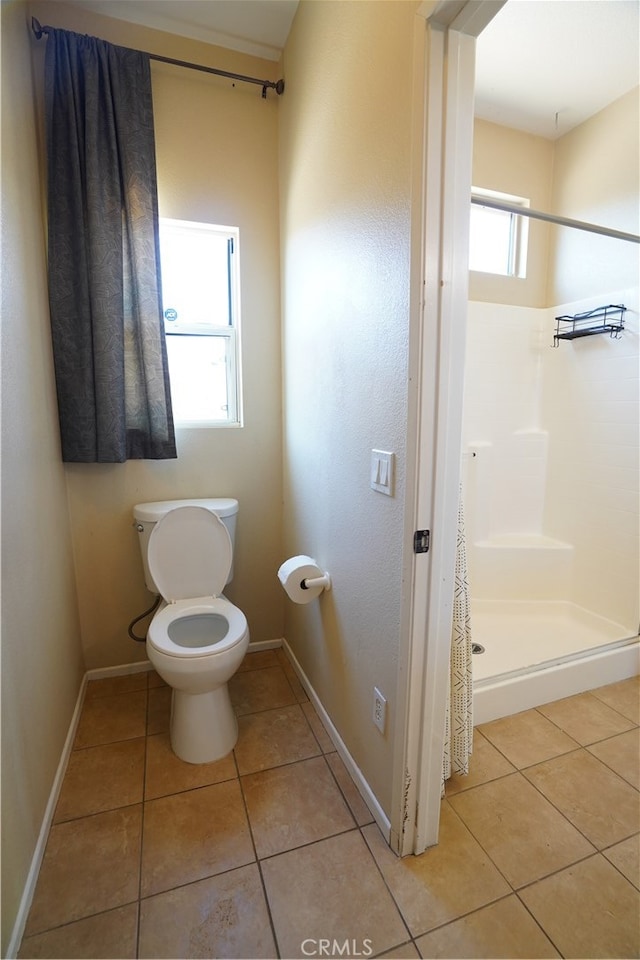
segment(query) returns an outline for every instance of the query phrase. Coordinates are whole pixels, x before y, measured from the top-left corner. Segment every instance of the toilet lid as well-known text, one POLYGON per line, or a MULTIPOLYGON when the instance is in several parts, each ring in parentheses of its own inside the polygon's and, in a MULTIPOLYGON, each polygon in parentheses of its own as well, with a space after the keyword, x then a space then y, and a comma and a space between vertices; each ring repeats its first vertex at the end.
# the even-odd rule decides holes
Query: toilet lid
POLYGON ((183 506, 170 511, 156 523, 149 537, 148 550, 148 565, 153 578, 164 599, 169 601, 216 596, 222 592, 230 571, 232 559, 232 546, 228 531, 220 518, 205 508, 196 506, 183 506))

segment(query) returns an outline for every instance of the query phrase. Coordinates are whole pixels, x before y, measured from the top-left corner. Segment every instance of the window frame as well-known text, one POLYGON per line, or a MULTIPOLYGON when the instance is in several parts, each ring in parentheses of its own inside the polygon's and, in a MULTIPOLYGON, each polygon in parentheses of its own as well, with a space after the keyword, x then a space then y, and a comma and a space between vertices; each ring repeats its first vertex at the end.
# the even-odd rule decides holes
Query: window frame
MULTIPOLYGON (((526 279, 527 273, 527 260, 529 233, 529 226, 528 219, 510 211, 499 211, 491 207, 483 208, 481 203, 473 205, 472 209, 476 208, 480 210, 484 209, 492 213, 502 213, 509 218, 509 232, 506 271, 498 272, 491 270, 482 270, 472 267, 470 261, 469 268, 471 272, 487 276, 520 279, 526 279)), ((487 199, 502 201, 525 208, 530 207, 530 199, 485 188, 472 186, 471 197, 478 200, 487 199)))
MULTIPOLYGON (((176 327, 167 326, 175 322, 165 316, 170 306, 164 304, 164 290, 162 304, 164 328, 167 345, 170 337, 184 336, 189 337, 209 337, 224 338, 227 342, 225 351, 227 398, 227 416, 223 418, 204 417, 196 419, 178 419, 174 413, 174 423, 181 428, 229 428, 242 427, 242 379, 240 323, 240 275, 239 228, 233 226, 160 217, 159 222, 160 234, 168 228, 176 233, 183 231, 192 235, 197 232, 219 235, 227 239, 227 270, 229 323, 223 325, 219 324, 191 323, 187 321, 176 321, 176 327)), ((162 252, 162 241, 159 246, 162 252)))

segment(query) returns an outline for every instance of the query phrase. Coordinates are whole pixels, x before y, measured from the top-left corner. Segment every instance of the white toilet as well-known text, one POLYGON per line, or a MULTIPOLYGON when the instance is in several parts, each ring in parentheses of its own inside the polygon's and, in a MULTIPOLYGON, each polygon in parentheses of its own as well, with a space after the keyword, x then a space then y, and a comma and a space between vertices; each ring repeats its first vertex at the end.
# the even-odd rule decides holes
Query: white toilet
POLYGON ((173 689, 171 716, 171 745, 176 756, 190 763, 212 762, 226 756, 235 746, 238 733, 237 721, 230 701, 227 682, 240 666, 249 645, 249 631, 244 613, 221 594, 233 573, 233 542, 238 503, 231 499, 164 501, 137 504, 133 511, 139 535, 147 588, 165 599, 149 625, 146 643, 148 658, 158 673, 173 689))

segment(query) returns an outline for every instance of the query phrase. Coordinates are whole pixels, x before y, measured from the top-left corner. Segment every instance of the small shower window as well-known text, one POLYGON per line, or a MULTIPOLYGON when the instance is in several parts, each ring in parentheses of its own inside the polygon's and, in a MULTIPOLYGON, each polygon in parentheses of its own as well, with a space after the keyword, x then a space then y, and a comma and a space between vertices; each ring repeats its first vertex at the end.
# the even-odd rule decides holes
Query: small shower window
MULTIPOLYGON (((499 210, 473 203, 470 214, 470 235, 469 270, 502 276, 522 278, 526 277, 526 268, 528 233, 528 221, 514 213, 499 210)), ((472 196, 479 200, 486 198, 505 201, 524 207, 530 206, 528 199, 480 188, 472 187, 472 196)))

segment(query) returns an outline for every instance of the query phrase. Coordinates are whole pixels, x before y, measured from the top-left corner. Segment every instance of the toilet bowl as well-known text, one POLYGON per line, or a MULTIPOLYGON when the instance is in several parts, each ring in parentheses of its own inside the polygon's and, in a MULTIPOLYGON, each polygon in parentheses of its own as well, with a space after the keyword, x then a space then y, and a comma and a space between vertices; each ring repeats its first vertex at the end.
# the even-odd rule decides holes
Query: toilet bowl
POLYGON ((146 545, 148 570, 164 601, 149 625, 146 643, 148 658, 158 673, 172 689, 170 733, 172 749, 179 758, 191 763, 211 762, 226 756, 235 746, 238 732, 237 721, 231 703, 227 684, 242 662, 249 644, 249 631, 244 613, 221 594, 227 581, 232 562, 232 545, 228 530, 220 517, 204 506, 188 505, 171 508, 154 523, 146 545))

